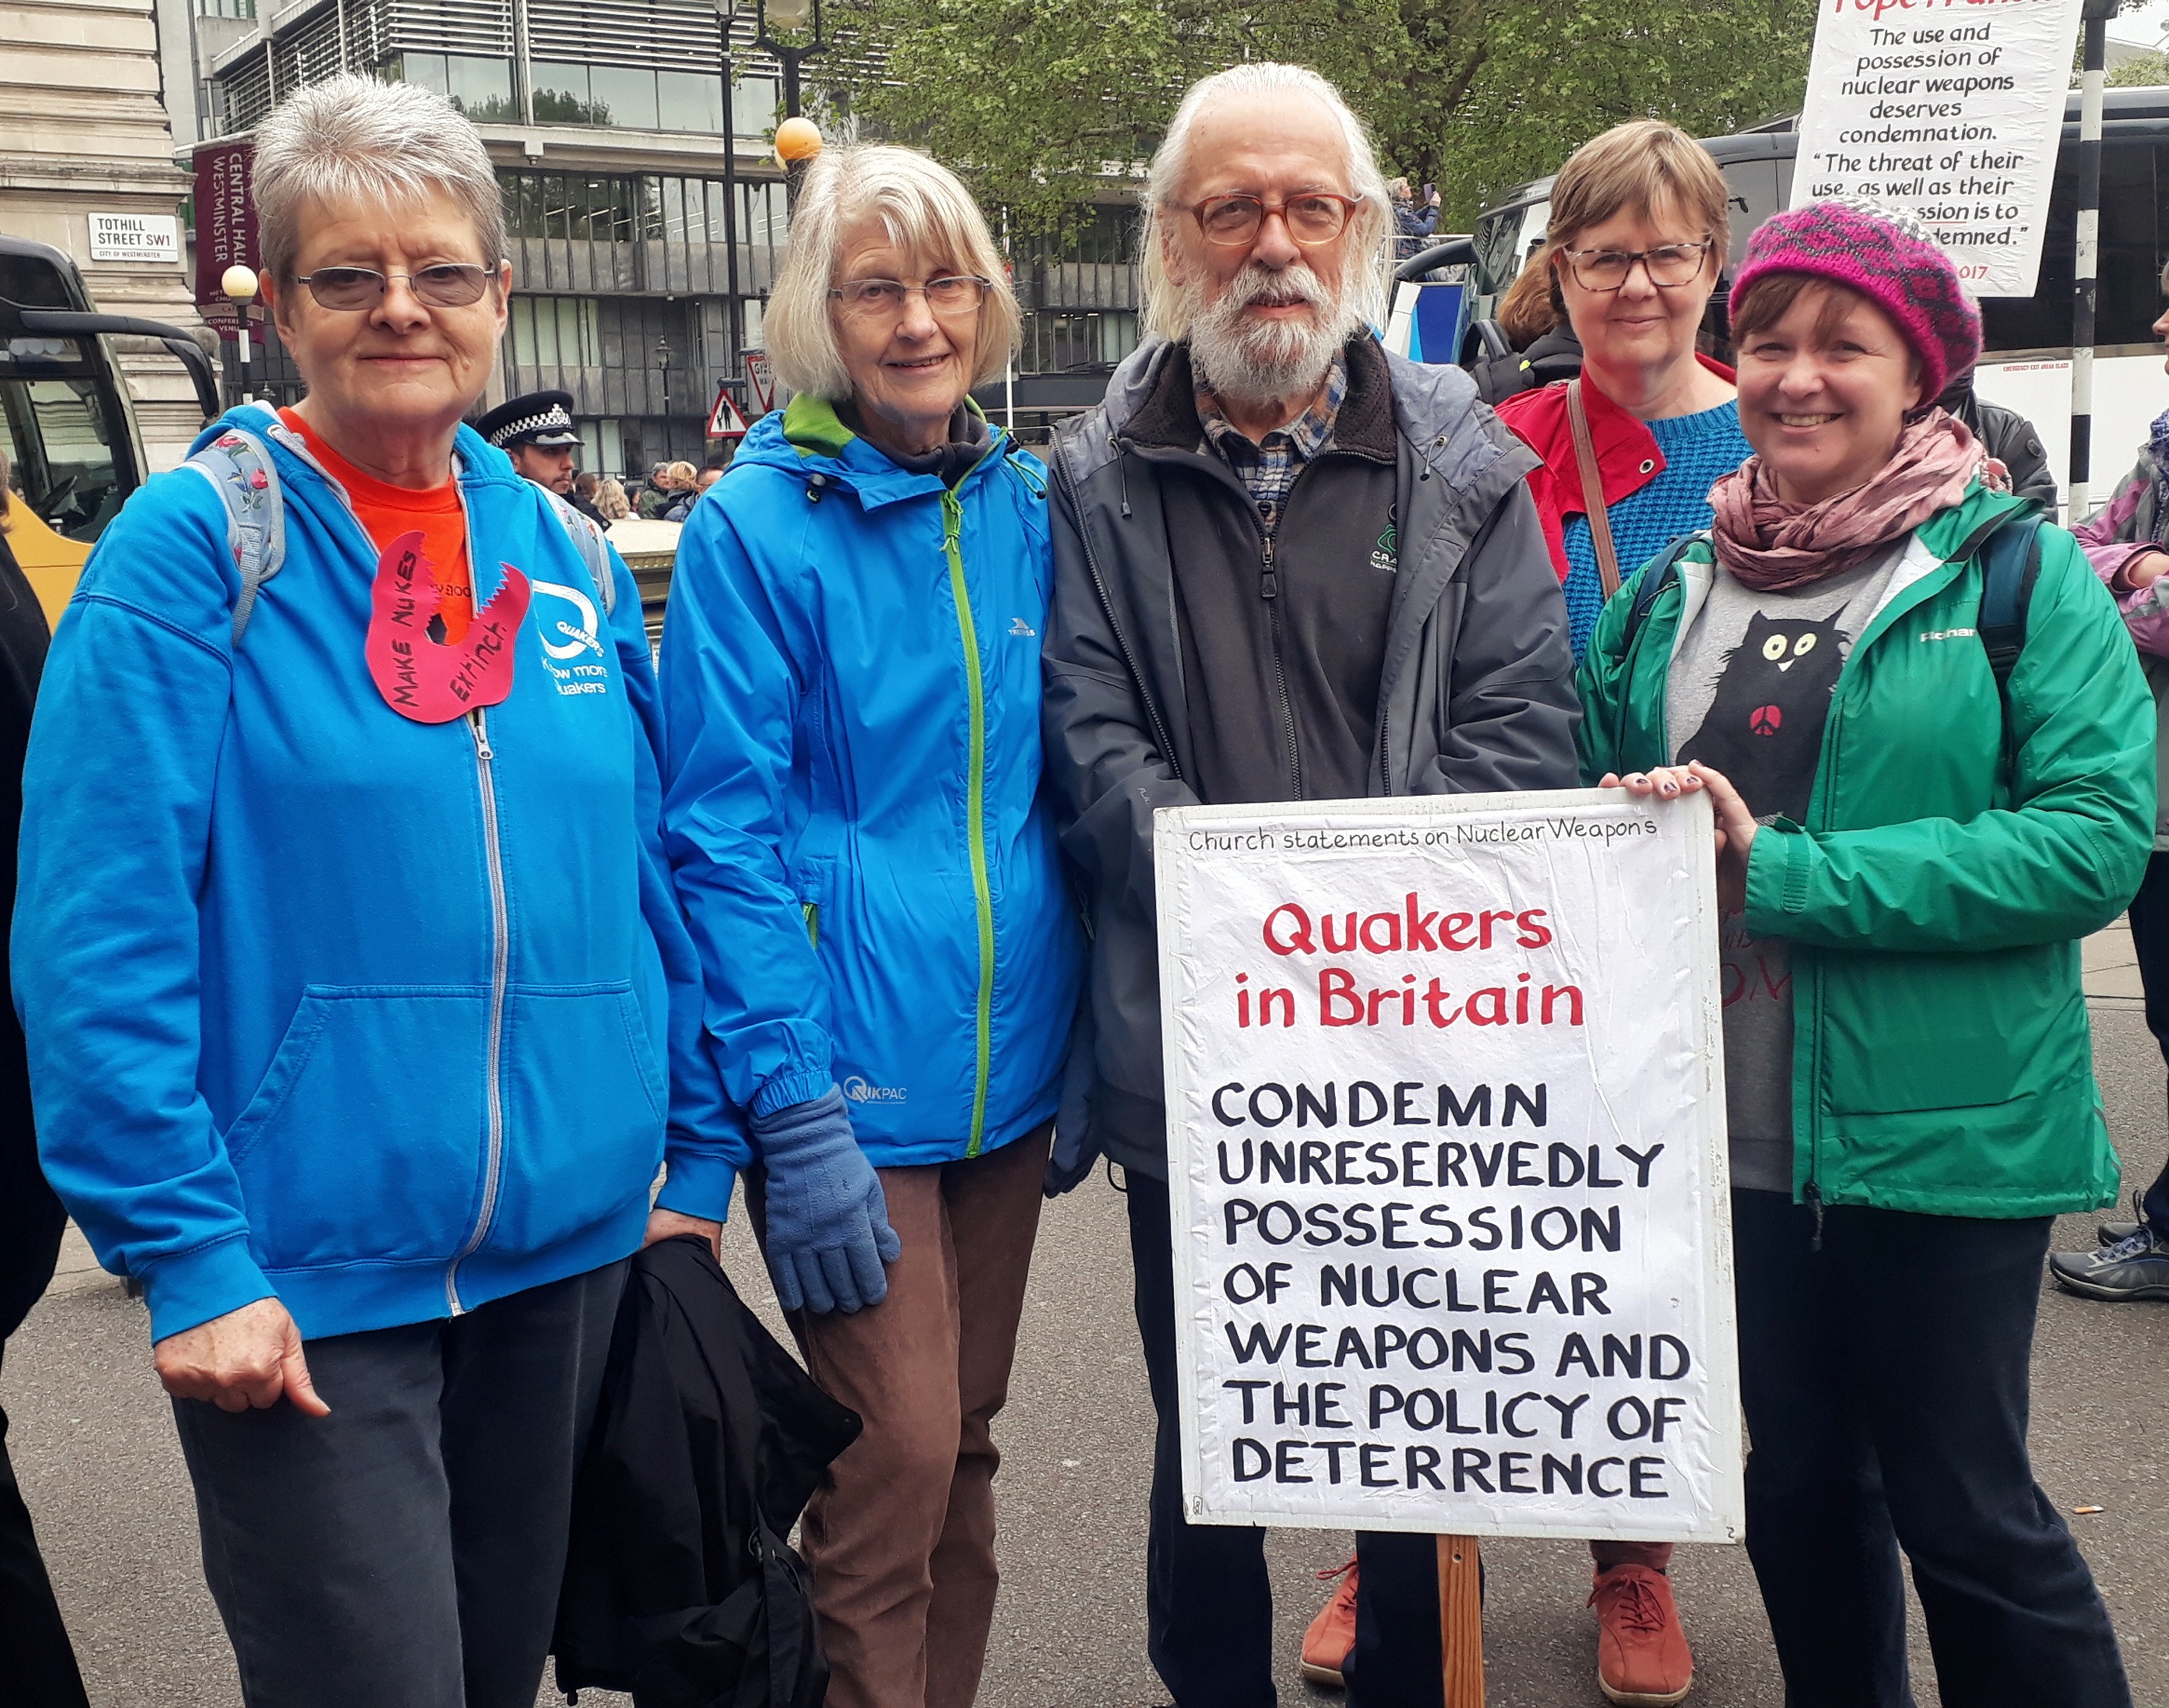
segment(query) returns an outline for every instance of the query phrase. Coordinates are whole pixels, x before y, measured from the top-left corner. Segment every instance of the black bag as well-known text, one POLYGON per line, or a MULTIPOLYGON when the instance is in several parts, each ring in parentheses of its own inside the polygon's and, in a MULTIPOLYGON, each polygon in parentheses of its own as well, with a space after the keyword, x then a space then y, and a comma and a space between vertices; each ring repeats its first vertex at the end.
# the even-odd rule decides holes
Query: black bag
POLYGON ((630 1691, 638 1708, 820 1708, 829 1680, 811 1597, 808 1567, 785 1539, 830 1461, 859 1435, 862 1419, 821 1391, 738 1298, 705 1242, 684 1235, 649 1247, 633 1259, 614 1330, 594 1430, 575 1484, 568 1559, 553 1644, 558 1688, 571 1695, 585 1686, 630 1691))

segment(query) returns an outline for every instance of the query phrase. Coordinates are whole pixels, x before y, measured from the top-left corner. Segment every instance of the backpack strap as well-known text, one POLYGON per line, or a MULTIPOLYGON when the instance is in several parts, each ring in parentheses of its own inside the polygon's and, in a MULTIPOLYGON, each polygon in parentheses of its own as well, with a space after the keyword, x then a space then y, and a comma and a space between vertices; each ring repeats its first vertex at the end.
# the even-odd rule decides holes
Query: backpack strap
POLYGON ((2030 599, 2041 567, 2042 518, 2035 512, 2006 518, 1978 542, 1974 551, 1982 566, 1983 586, 1976 628, 2008 714, 2008 685, 2026 641, 2030 599))
POLYGON ((216 439, 190 456, 183 464, 205 477, 219 493, 226 510, 228 543, 242 583, 233 613, 233 639, 237 647, 248 625, 260 588, 282 567, 285 552, 284 491, 273 458, 261 439, 239 427, 228 426, 216 439))
POLYGON ((1631 652, 1634 640, 1662 594, 1678 576, 1677 565, 1689 548, 1705 536, 1699 531, 1677 536, 1659 557, 1649 561, 1637 573, 1622 641, 1623 652, 1631 652))
POLYGON ((605 617, 613 614, 618 591, 603 531, 559 494, 539 486, 535 488, 546 501, 580 555, 595 583, 605 617))

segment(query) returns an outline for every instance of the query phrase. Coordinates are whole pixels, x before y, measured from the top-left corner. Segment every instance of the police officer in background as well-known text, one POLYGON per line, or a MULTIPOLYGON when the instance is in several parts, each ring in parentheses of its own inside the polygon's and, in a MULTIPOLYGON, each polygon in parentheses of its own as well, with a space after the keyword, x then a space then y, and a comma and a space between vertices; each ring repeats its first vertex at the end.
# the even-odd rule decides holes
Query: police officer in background
POLYGON ((481 418, 476 428, 489 443, 506 451, 518 474, 559 495, 581 513, 607 529, 608 522, 592 503, 574 490, 576 452, 582 442, 571 413, 573 397, 563 390, 546 390, 508 399, 481 418))

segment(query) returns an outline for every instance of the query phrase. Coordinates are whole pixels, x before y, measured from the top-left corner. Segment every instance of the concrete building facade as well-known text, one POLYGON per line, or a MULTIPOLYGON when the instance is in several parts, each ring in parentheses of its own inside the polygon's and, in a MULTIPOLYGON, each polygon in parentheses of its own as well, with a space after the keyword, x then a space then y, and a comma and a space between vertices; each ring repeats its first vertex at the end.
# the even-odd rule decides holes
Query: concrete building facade
MULTIPOLYGON (((193 306, 184 207, 191 181, 173 162, 174 139, 164 102, 159 40, 151 0, 0 0, 0 233, 48 244, 75 261, 99 308, 196 330, 202 324, 193 306)), ((201 423, 186 372, 155 343, 115 338, 113 343, 133 392, 145 453, 154 470, 176 465, 201 423)))

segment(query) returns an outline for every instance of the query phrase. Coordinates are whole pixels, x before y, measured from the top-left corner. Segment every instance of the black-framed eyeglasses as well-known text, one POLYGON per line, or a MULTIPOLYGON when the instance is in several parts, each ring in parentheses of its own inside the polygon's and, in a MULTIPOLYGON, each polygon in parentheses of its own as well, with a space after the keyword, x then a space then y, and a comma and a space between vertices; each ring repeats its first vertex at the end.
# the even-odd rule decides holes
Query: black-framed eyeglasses
POLYGON ((911 294, 923 295, 931 312, 939 316, 956 316, 977 311, 993 283, 981 276, 957 275, 929 279, 920 286, 891 279, 869 278, 850 281, 829 291, 829 297, 841 300, 847 313, 868 318, 894 318, 902 316, 911 294))
POLYGON ((371 309, 383 299, 390 278, 404 278, 414 297, 428 307, 465 307, 479 301, 498 270, 477 263, 438 263, 406 274, 386 275, 371 269, 348 266, 320 267, 314 274, 298 277, 297 282, 307 287, 318 306, 337 312, 371 309))
POLYGON ((1645 250, 1578 249, 1561 247, 1577 284, 1593 291, 1616 291, 1624 286, 1637 262, 1643 265, 1653 287, 1669 289, 1691 283, 1700 276, 1715 239, 1706 238, 1693 242, 1665 245, 1645 250))
POLYGON ((1247 245, 1255 239, 1268 214, 1278 214, 1283 218, 1291 238, 1300 245, 1314 247, 1332 242, 1342 234, 1360 200, 1327 192, 1307 192, 1273 202, 1246 193, 1206 197, 1189 208, 1207 242, 1231 247, 1247 245))

